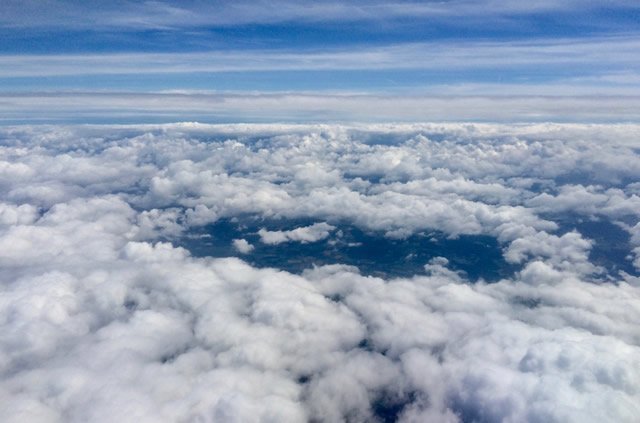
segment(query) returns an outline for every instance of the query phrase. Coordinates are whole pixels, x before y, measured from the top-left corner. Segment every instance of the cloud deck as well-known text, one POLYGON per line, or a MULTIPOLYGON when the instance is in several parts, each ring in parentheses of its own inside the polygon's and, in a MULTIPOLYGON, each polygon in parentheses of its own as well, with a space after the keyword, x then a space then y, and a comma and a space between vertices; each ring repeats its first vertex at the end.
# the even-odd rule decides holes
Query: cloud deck
POLYGON ((640 161, 633 143, 640 134, 638 125, 267 125, 216 125, 178 124, 151 126, 17 126, 0 128, 0 333, 0 421, 392 421, 633 422, 640 413, 640 184, 640 161), (506 263, 519 266, 516 272, 490 283, 453 269, 454 257, 431 257, 415 275, 374 277, 347 263, 311 266, 296 274, 275 267, 261 268, 249 264, 263 242, 273 248, 335 241, 347 224, 372 237, 399 242, 436 231, 444 237, 485 236, 495 240, 506 263), (284 221, 278 231, 265 225, 228 241, 227 248, 239 257, 203 257, 178 246, 195 230, 222 221, 241 221, 249 216, 256 222, 284 221), (606 222, 617 227, 627 249, 620 266, 603 267, 591 252, 607 235, 590 236, 578 226, 566 227, 567 215, 580 222, 606 222))

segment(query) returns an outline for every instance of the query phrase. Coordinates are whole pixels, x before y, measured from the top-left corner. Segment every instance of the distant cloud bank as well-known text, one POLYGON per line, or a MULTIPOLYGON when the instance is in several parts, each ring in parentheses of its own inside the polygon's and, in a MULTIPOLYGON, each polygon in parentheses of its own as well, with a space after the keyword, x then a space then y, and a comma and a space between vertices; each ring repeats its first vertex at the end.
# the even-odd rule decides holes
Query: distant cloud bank
POLYGON ((543 95, 529 94, 513 96, 491 95, 411 95, 340 93, 136 93, 73 92, 59 93, 36 92, 30 93, 0 93, 0 119, 5 123, 73 123, 150 122, 196 118, 206 122, 323 122, 374 122, 467 121, 516 123, 521 122, 569 122, 616 123, 640 121, 640 96, 630 95, 603 96, 579 95, 543 95))

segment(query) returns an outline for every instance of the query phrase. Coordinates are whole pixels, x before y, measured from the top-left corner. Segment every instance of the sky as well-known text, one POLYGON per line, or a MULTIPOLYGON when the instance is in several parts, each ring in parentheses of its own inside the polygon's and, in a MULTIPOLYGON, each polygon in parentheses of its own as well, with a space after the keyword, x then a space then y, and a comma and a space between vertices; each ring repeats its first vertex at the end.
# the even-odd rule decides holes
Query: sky
POLYGON ((369 1, 112 1, 0 0, 0 421, 10 423, 117 422, 528 423, 637 423, 640 410, 640 6, 637 1, 542 0, 369 1))
POLYGON ((328 2, 252 1, 102 1, 5 0, 0 6, 0 118, 5 122, 37 121, 116 122, 195 120, 208 122, 281 121, 422 121, 445 120, 512 121, 637 121, 640 101, 640 6, 634 1, 549 1, 533 2, 480 0, 371 2, 357 1, 328 2), (38 105, 43 103, 60 104, 52 115, 38 105))

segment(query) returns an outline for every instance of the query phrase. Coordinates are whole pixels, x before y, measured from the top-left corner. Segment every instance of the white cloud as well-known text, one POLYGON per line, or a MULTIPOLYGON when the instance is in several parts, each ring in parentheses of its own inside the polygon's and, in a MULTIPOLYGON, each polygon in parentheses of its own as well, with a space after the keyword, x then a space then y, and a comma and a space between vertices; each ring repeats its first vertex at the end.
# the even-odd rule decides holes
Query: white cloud
POLYGON ((263 228, 258 231, 261 241, 266 244, 275 245, 282 243, 289 242, 311 243, 326 239, 335 228, 335 227, 324 222, 320 222, 309 226, 301 227, 286 231, 269 231, 263 228))
POLYGON ((516 239, 512 242, 505 253, 505 257, 507 261, 518 263, 524 262, 526 258, 545 258, 548 263, 553 263, 554 267, 558 269, 570 268, 574 271, 578 271, 586 274, 590 274, 600 270, 590 262, 588 254, 592 246, 591 242, 583 238, 580 233, 573 231, 560 236, 550 235, 545 232, 539 232, 534 235, 526 235, 516 239))
MULTIPOLYGON (((428 2, 406 1, 385 2, 337 1, 320 2, 279 0, 268 3, 249 1, 238 1, 231 3, 211 3, 199 1, 151 1, 142 3, 131 1, 117 1, 99 8, 91 4, 76 3, 67 7, 30 0, 26 1, 6 0, 0 7, 0 25, 9 28, 25 28, 50 27, 104 29, 112 28, 129 30, 152 29, 166 30, 171 29, 190 29, 200 27, 224 27, 251 24, 268 24, 288 22, 368 22, 372 21, 409 18, 445 19, 478 18, 492 19, 548 12, 564 12, 597 8, 597 3, 587 3, 576 0, 562 2, 544 1, 525 3, 518 1, 497 1, 493 0, 475 1, 428 2)), ((635 8, 638 4, 625 0, 618 0, 607 3, 610 8, 618 7, 635 8)))
POLYGON ((247 254, 254 250, 256 248, 246 240, 244 239, 234 239, 232 242, 233 246, 236 250, 242 254, 247 254))
MULTIPOLYGON (((1 127, 0 170, 8 177, 0 179, 0 396, 2 421, 317 421, 374 420, 382 408, 398 412, 398 421, 635 421, 640 409, 640 287, 631 276, 606 284, 592 274, 591 241, 578 232, 558 233, 556 224, 539 214, 557 211, 637 220, 632 204, 640 171, 634 161, 638 127, 633 125, 473 125, 465 124, 338 126, 217 126, 180 124, 160 126, 98 127, 1 127), (451 269, 445 256, 428 262, 425 275, 385 279, 361 275, 356 268, 338 264, 308 269, 299 276, 276 269, 258 269, 236 258, 197 258, 166 241, 198 225, 250 215, 266 219, 306 218, 320 223, 287 231, 264 231, 297 241, 321 239, 344 222, 368 232, 397 237, 437 229, 446 235, 485 234, 499 238, 506 258, 522 263, 522 270, 496 283, 473 282, 451 269), (590 182, 562 181, 582 171, 590 182)), ((627 225, 635 249, 637 224, 627 225)), ((245 238, 236 238, 236 248, 251 247, 245 238)))
MULTIPOLYGON (((638 59, 633 53, 640 47, 640 39, 636 34, 586 38, 547 39, 505 42, 485 41, 463 42, 403 43, 369 47, 341 48, 307 51, 293 51, 273 49, 233 50, 220 50, 180 53, 132 53, 21 55, 0 55, 0 78, 23 77, 89 75, 154 74, 238 72, 256 71, 367 70, 419 69, 427 70, 512 69, 525 66, 553 67, 579 65, 590 66, 592 78, 579 81, 568 79, 559 79, 562 84, 577 86, 587 84, 605 89, 617 81, 601 81, 595 76, 616 71, 624 73, 640 64, 638 59), (606 63, 608 67, 602 69, 602 63, 606 63)), ((629 91, 632 87, 627 81, 619 81, 628 88, 626 92, 617 91, 619 95, 637 95, 637 90, 629 91)), ((513 94, 513 90, 506 90, 505 95, 513 94)), ((547 96, 558 93, 547 91, 547 96)), ((582 91, 582 95, 594 94, 582 91)), ((554 86, 559 81, 551 81, 554 86)))
POLYGON ((634 248, 632 249, 632 253, 634 257, 633 263, 636 269, 640 270, 640 222, 634 226, 630 227, 625 227, 631 236, 630 239, 630 243, 634 248))
POLYGON ((558 213, 570 211, 577 212, 588 215, 599 213, 615 217, 640 214, 640 197, 635 194, 627 195, 623 190, 611 188, 605 191, 600 187, 577 185, 565 185, 559 188, 559 192, 555 195, 544 193, 537 196, 528 201, 527 205, 545 212, 553 212, 558 213))
POLYGON ((550 122, 633 122, 639 120, 640 96, 599 95, 593 96, 571 95, 482 95, 478 96, 432 95, 411 95, 340 93, 286 93, 281 92, 235 93, 161 93, 65 92, 44 93, 0 93, 0 113, 5 121, 67 121, 80 118, 90 121, 94 119, 144 119, 155 117, 164 121, 193 119, 195 115, 201 120, 240 119, 244 121, 321 122, 369 122, 392 121, 402 122, 439 121, 461 121, 474 120, 512 123, 525 121, 550 122))

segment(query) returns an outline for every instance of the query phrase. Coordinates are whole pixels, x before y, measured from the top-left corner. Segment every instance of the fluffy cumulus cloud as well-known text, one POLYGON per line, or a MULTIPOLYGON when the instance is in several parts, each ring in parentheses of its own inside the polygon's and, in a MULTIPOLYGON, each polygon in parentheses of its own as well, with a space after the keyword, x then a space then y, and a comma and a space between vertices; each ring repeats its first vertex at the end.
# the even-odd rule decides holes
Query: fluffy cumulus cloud
MULTIPOLYGON (((634 422, 640 414, 640 283, 636 273, 607 268, 594 252, 606 239, 580 229, 606 222, 626 236, 624 260, 640 268, 638 126, 531 125, 527 126, 465 125, 276 126, 272 125, 209 126, 183 124, 162 126, 106 127, 21 126, 0 128, 0 403, 1 422, 109 421, 298 422, 423 421, 446 422, 634 422), (338 262, 294 274, 275 268, 258 268, 244 261, 261 247, 253 239, 281 248, 279 242, 313 243, 338 235, 343 224, 399 242, 415 234, 439 233, 448 238, 480 235, 497 239, 506 261, 520 267, 514 274, 493 283, 470 280, 441 257, 425 262, 424 272, 409 277, 375 278, 338 262), (193 229, 227 219, 241 221, 248 216, 259 221, 292 223, 227 241, 240 257, 196 257, 178 244, 193 229)), ((220 233, 210 233, 212 242, 222 239, 220 233)))
POLYGON ((316 223, 309 226, 301 227, 286 231, 269 231, 264 228, 260 229, 258 233, 262 242, 267 244, 276 245, 285 242, 295 242, 308 243, 326 239, 335 228, 336 227, 323 222, 321 223, 316 223))
POLYGON ((238 252, 243 254, 247 254, 254 250, 255 247, 251 244, 245 239, 234 239, 232 242, 233 246, 238 252))

